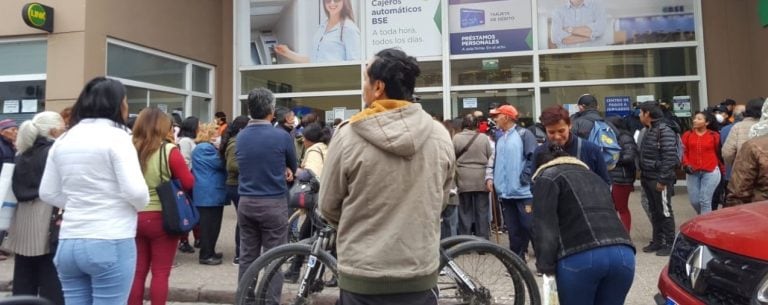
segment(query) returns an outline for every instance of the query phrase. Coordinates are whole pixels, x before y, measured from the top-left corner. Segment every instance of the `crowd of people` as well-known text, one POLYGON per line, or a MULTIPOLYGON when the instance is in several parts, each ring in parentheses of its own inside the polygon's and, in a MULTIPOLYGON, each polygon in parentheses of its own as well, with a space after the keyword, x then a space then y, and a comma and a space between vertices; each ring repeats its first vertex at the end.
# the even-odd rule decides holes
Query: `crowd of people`
MULTIPOLYGON (((11 186, 19 202, 6 248, 15 253, 13 295, 38 295, 58 304, 142 304, 147 276, 151 273, 149 297, 153 305, 165 304, 176 251, 196 252, 201 265, 222 265, 223 255, 215 249, 222 227, 223 207, 231 203, 237 208, 235 264, 239 264, 238 279, 260 254, 289 241, 288 189, 296 179, 319 179, 319 201, 316 213, 337 229, 338 280, 341 304, 436 304, 440 238, 465 233, 489 239, 493 210, 499 209, 512 251, 523 259, 535 258, 536 272, 556 276, 561 304, 622 304, 632 284, 635 268, 635 246, 629 236, 632 221, 627 202, 639 175, 642 200, 653 229, 652 239, 641 251, 668 257, 676 230, 672 203, 678 170, 685 174, 691 207, 700 215, 718 208, 768 199, 768 179, 764 165, 768 163, 768 101, 758 97, 741 106, 730 100, 693 114, 690 124, 675 117, 663 102, 641 102, 628 117, 602 117, 596 97, 587 93, 577 98, 578 113, 571 115, 561 104, 544 108, 537 124, 525 127, 515 106, 504 104, 491 108, 486 119, 480 110, 445 122, 438 122, 412 99, 420 69, 416 59, 397 49, 381 50, 367 62, 363 85, 364 109, 346 121, 327 126, 316 113, 297 116, 291 109, 277 106, 273 93, 260 87, 248 93, 248 114, 229 121, 224 113, 217 113, 212 124, 149 107, 129 119, 125 87, 118 81, 99 76, 86 84, 73 107, 61 113, 45 111, 19 126, 12 120, 0 121, 0 151, 3 162, 16 164, 11 186), (163 224, 163 206, 156 187, 171 179, 178 181, 201 215, 191 243, 188 236, 168 233, 163 224)), ((299 230, 303 238, 312 234, 308 221, 299 230)))

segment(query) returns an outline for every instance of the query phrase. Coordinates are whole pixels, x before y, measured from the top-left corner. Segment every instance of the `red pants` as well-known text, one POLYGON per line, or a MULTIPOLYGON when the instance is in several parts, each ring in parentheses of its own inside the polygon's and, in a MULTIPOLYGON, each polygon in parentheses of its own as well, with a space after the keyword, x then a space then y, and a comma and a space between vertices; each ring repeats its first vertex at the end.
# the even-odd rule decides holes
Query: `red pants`
POLYGON ((620 219, 628 233, 630 232, 631 224, 631 215, 628 206, 628 201, 630 194, 634 189, 634 185, 626 185, 612 184, 612 198, 614 202, 615 208, 619 215, 620 219))
POLYGON ((128 302, 129 305, 141 305, 143 299, 146 277, 151 268, 152 276, 150 287, 150 299, 152 305, 159 305, 166 304, 168 292, 168 282, 179 239, 178 236, 168 235, 163 229, 161 212, 140 212, 138 215, 138 223, 136 236, 137 260, 136 270, 134 279, 128 302))

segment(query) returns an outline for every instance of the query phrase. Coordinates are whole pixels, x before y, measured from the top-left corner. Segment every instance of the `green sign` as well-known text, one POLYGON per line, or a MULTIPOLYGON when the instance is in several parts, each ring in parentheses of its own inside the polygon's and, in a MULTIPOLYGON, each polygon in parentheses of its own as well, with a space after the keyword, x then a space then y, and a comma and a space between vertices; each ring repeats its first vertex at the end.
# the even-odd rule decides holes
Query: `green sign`
POLYGON ((482 61, 482 70, 498 70, 499 68, 499 60, 497 59, 485 59, 483 60, 482 61))
POLYGON ((758 5, 758 12, 760 20, 760 24, 761 23, 763 27, 768 27, 768 0, 759 0, 758 5))
POLYGON ((24 6, 22 10, 22 17, 25 23, 30 27, 42 30, 49 32, 53 32, 53 28, 54 12, 53 8, 37 3, 29 3, 24 6))

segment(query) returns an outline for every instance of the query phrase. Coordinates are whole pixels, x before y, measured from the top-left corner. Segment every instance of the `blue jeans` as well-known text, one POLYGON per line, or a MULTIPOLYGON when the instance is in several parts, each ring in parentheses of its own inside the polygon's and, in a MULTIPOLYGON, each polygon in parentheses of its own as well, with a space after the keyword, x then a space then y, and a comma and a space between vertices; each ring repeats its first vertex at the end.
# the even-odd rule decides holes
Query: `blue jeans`
POLYGON ((712 203, 713 195, 720 182, 721 178, 720 170, 716 167, 712 172, 704 172, 702 171, 687 175, 687 186, 689 197, 691 204, 698 214, 705 214, 712 211, 712 203))
POLYGON ((531 237, 532 219, 533 221, 532 208, 532 198, 520 199, 512 199, 500 198, 501 204, 502 212, 508 231, 510 249, 524 260, 525 258, 531 237))
POLYGON ((635 252, 627 245, 614 245, 595 248, 573 254, 558 260, 556 278, 560 304, 565 305, 573 304, 578 305, 584 304, 607 305, 624 304, 626 296, 632 284, 635 270, 635 252))
POLYGON ((137 253, 135 239, 128 239, 110 240, 88 239, 60 239, 54 260, 62 286, 66 304, 103 305, 126 304, 131 288, 135 272, 137 253))

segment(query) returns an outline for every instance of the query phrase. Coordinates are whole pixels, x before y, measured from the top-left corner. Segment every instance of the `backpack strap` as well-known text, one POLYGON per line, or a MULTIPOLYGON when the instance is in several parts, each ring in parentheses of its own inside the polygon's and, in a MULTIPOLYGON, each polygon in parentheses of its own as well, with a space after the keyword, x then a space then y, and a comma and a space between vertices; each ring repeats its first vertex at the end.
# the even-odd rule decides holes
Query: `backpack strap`
POLYGON ((581 160, 581 153, 582 139, 580 137, 576 136, 577 140, 577 159, 581 160))

